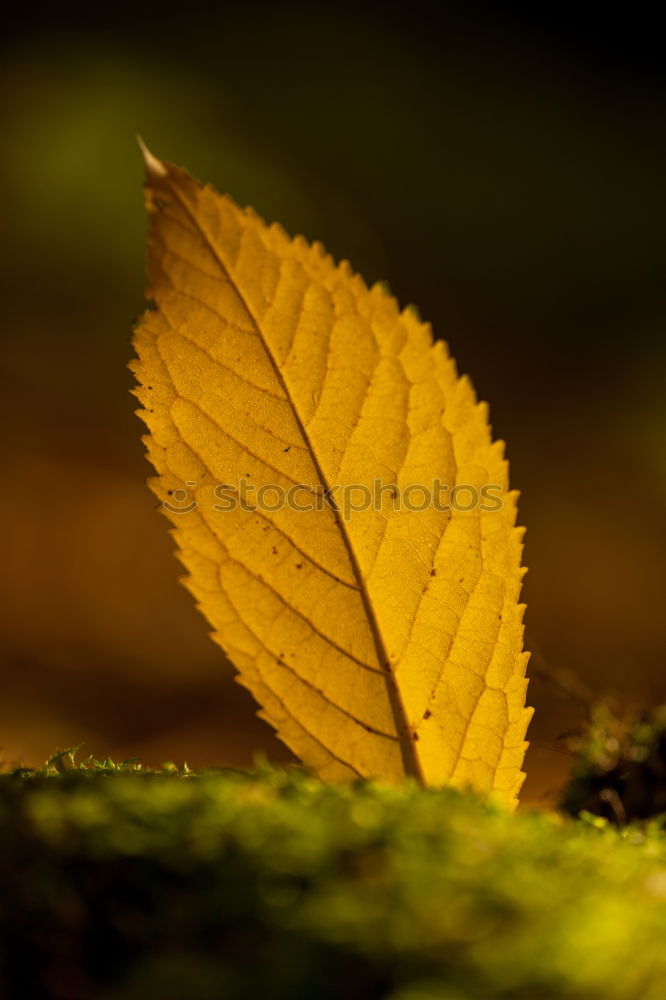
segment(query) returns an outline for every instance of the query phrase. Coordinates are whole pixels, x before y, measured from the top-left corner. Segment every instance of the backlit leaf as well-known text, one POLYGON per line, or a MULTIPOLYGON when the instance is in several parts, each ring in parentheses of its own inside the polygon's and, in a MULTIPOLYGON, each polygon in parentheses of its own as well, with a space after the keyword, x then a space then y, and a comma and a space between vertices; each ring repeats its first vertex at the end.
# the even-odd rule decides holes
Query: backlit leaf
POLYGON ((151 483, 174 525, 173 531, 190 589, 245 685, 286 744, 322 777, 336 781, 359 776, 414 777, 426 783, 468 785, 514 803, 521 783, 526 729, 532 711, 525 708, 527 654, 522 652, 521 531, 515 527, 516 495, 509 490, 502 443, 491 440, 487 409, 413 308, 402 311, 381 285, 369 289, 346 261, 336 265, 319 244, 293 239, 186 173, 147 154, 147 201, 151 219, 149 266, 153 308, 146 312, 136 331, 137 375, 149 457, 158 474, 151 483))

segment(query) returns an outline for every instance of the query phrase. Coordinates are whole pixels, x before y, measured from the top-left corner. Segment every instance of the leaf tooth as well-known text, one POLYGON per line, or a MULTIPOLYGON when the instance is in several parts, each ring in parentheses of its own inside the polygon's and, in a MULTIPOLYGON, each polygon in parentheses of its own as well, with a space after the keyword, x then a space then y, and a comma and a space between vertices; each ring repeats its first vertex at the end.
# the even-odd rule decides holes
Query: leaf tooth
POLYGON ((318 240, 314 240, 310 245, 310 249, 313 255, 321 261, 325 260, 329 256, 322 242, 318 240))
MULTIPOLYGON (((307 239, 301 234, 298 234, 292 238, 292 244, 294 248, 301 252, 306 253, 313 250, 313 247, 307 239)), ((272 225, 278 227, 277 232, 283 233, 284 231, 280 225, 275 223, 272 225)))
MULTIPOLYGON (((409 304, 400 311, 400 319, 407 328, 408 332, 419 338, 419 342, 424 344, 426 350, 432 350, 434 347, 434 337, 431 323, 423 321, 415 305, 409 304)), ((445 359, 440 358, 440 363, 445 359)), ((436 353, 435 358, 439 357, 436 353)))
POLYGON ((493 440, 491 445, 491 449, 497 453, 497 458, 501 461, 506 461, 505 457, 506 447, 506 443, 502 438, 493 440))
POLYGON ((464 374, 459 377, 459 391, 461 397, 467 396, 472 406, 477 406, 477 394, 471 379, 469 375, 464 374))
MULTIPOLYGON (((288 235, 281 224, 278 222, 272 222, 269 227, 269 232, 285 245, 287 245, 291 242, 288 235)), ((308 246, 307 241, 302 235, 294 238, 293 242, 299 246, 308 246), (298 241, 302 241, 302 244, 298 241)))
POLYGON ((253 207, 248 205, 242 208, 241 212, 244 218, 256 226, 265 226, 266 224, 261 216, 256 211, 253 207))
POLYGON ((410 318, 414 320, 420 325, 424 325, 422 317, 418 306, 414 303, 408 303, 403 309, 401 314, 405 319, 410 318))

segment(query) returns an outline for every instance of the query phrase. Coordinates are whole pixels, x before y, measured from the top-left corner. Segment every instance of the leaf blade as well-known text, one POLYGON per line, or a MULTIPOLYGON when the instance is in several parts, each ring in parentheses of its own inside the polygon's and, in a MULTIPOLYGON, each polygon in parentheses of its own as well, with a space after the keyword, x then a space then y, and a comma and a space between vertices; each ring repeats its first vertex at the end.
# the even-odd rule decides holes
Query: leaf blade
POLYGON ((464 783, 516 797, 529 712, 524 707, 519 536, 515 528, 515 495, 507 493, 501 516, 434 510, 394 511, 391 496, 348 518, 340 510, 213 513, 215 486, 243 475, 253 484, 326 491, 335 485, 371 489, 378 480, 399 492, 437 473, 457 485, 509 484, 501 447, 491 442, 485 405, 477 404, 469 380, 459 379, 442 343, 433 345, 429 328, 377 287, 370 290, 345 262, 337 267, 319 245, 294 239, 169 165, 153 166, 147 190, 153 225, 148 266, 158 312, 147 314, 136 334, 141 401, 150 401, 148 450, 159 475, 154 487, 161 498, 184 482, 196 482, 197 512, 173 516, 180 555, 190 574, 188 585, 266 716, 289 746, 323 776, 413 776, 430 783, 464 783))

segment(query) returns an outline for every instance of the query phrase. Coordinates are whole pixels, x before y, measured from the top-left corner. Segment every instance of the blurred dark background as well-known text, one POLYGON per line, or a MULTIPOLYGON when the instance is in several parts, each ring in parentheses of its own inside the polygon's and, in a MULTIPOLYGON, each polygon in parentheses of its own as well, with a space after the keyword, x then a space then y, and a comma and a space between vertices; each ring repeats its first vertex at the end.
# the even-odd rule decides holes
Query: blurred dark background
POLYGON ((182 586, 166 526, 144 481, 148 473, 129 387, 130 329, 143 301, 145 223, 136 132, 162 157, 179 163, 291 231, 322 239, 334 255, 348 257, 369 281, 385 277, 402 303, 416 302, 490 405, 496 435, 507 439, 513 484, 522 490, 521 522, 527 525, 527 645, 533 652, 529 700, 536 708, 527 760, 526 801, 547 801, 570 765, 559 734, 579 724, 589 692, 615 693, 621 704, 647 705, 666 697, 664 583, 666 464, 665 134, 666 78, 658 24, 639 9, 464 3, 380 7, 247 3, 121 8, 26 4, 3 23, 0 110, 2 233, 0 253, 3 438, 0 753, 6 761, 38 762, 56 748, 84 742, 88 753, 161 761, 250 764, 255 750, 289 759, 232 675, 182 586))

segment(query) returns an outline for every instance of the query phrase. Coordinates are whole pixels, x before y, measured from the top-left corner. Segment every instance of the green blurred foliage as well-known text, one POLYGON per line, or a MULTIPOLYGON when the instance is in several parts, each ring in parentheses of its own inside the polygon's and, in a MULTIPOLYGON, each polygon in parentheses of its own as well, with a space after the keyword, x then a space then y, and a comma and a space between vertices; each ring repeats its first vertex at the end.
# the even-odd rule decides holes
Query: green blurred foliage
POLYGON ((561 800, 561 807, 574 816, 585 810, 620 824, 637 819, 643 819, 666 812, 666 705, 661 705, 648 712, 618 715, 604 702, 593 707, 589 724, 583 732, 568 741, 575 753, 574 766, 561 800))
POLYGON ((186 769, 144 773, 133 763, 117 766, 110 761, 79 766, 65 753, 37 773, 0 775, 0 988, 6 997, 40 996, 48 1000, 87 1000, 92 997, 209 1000, 219 997, 338 998, 409 1000, 528 1000, 552 998, 627 1000, 661 1000, 666 964, 662 942, 666 924, 666 841, 660 821, 619 831, 595 816, 567 822, 536 812, 512 817, 456 792, 362 783, 349 787, 327 786, 301 772, 260 767, 254 774, 226 771, 195 774, 186 769))

